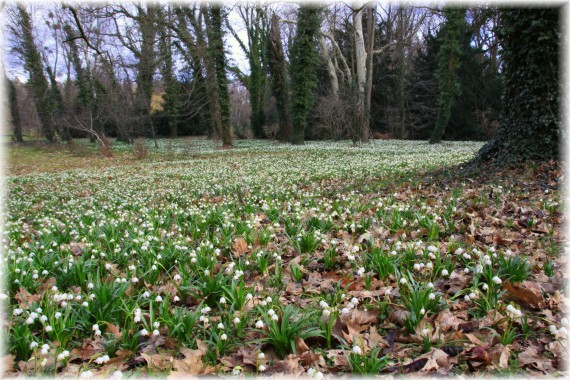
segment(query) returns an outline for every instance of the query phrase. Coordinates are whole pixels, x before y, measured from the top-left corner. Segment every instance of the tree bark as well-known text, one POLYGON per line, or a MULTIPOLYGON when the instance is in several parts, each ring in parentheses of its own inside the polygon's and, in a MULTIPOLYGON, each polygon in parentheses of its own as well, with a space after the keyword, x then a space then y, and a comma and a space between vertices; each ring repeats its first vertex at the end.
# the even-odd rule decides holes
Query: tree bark
POLYGON ((366 61, 367 55, 364 41, 362 19, 365 8, 362 5, 353 15, 354 36, 355 44, 355 63, 357 76, 356 89, 356 108, 355 112, 358 125, 358 129, 360 133, 360 141, 363 143, 368 143, 369 139, 369 127, 367 123, 368 118, 366 114, 365 97, 366 75, 366 61))

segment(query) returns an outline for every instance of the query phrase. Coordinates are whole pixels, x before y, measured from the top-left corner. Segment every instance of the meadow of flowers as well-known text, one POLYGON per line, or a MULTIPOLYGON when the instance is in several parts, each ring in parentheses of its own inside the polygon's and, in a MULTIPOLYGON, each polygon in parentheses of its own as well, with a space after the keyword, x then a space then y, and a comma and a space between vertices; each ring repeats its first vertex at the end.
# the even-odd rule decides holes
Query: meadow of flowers
MULTIPOLYGON (((364 147, 352 147, 346 142, 308 143, 300 148, 260 141, 237 141, 234 150, 218 150, 212 141, 197 140, 191 144, 166 142, 151 158, 118 166, 6 177, 2 243, 5 284, 0 294, 4 309, 5 364, 8 372, 36 375, 104 376, 123 377, 164 373, 190 375, 220 373, 228 376, 283 373, 319 378, 329 374, 411 373, 463 373, 524 370, 550 374, 560 370, 566 346, 567 320, 561 313, 566 299, 561 291, 559 175, 557 167, 521 168, 507 176, 454 177, 452 172, 431 173, 472 159, 481 143, 451 143, 435 146, 422 142, 376 141, 364 147)), ((117 151, 125 153, 129 147, 118 146, 117 151)))

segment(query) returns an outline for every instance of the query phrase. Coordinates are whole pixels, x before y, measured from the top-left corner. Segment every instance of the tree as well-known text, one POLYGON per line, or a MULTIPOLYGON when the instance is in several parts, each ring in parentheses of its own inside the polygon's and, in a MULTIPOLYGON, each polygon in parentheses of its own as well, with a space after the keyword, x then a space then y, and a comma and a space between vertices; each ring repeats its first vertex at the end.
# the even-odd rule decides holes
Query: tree
POLYGON ((444 38, 438 54, 438 66, 436 74, 439 90, 439 96, 437 102, 439 110, 437 119, 434 130, 429 140, 430 144, 441 142, 442 137, 450 118, 451 112, 455 99, 461 92, 461 87, 457 73, 461 63, 463 53, 462 50, 462 36, 467 27, 465 20, 465 10, 460 8, 445 8, 444 13, 446 20, 440 32, 444 38))
POLYGON ((320 7, 314 5, 304 4, 298 9, 297 31, 291 49, 291 61, 290 70, 292 93, 291 109, 292 113, 293 133, 291 142, 296 145, 304 144, 305 131, 308 124, 308 117, 315 101, 315 96, 314 91, 317 86, 317 79, 316 70, 319 58, 317 47, 318 42, 317 40, 320 27, 320 7))
POLYGON ((231 118, 230 101, 228 85, 228 81, 226 73, 227 64, 225 54, 223 40, 222 21, 223 17, 220 4, 211 4, 209 11, 209 18, 207 26, 209 46, 208 50, 214 65, 218 91, 218 99, 220 107, 221 125, 221 136, 223 145, 231 148, 232 144, 231 118))
POLYGON ((539 161, 558 159, 561 128, 559 112, 559 74, 558 69, 559 59, 558 52, 560 45, 559 10, 555 8, 541 9, 526 8, 524 9, 504 9, 500 11, 500 21, 499 32, 502 48, 502 68, 504 79, 503 104, 503 114, 499 131, 478 153, 478 161, 492 161, 498 164, 503 164, 533 160, 539 161))
POLYGON ((292 129, 290 111, 289 88, 287 77, 287 66, 284 55, 279 26, 278 16, 274 14, 272 15, 267 47, 269 56, 268 65, 270 76, 270 83, 273 94, 276 99, 276 105, 279 123, 279 130, 276 138, 283 143, 290 142, 292 129))
POLYGON ((4 79, 8 86, 9 93, 10 111, 11 120, 14 130, 14 138, 19 144, 24 142, 22 134, 22 126, 19 113, 17 94, 16 89, 13 82, 6 77, 4 79))
POLYGON ((12 33, 16 36, 19 41, 20 45, 15 48, 16 52, 23 58, 25 68, 29 75, 28 85, 32 88, 34 96, 34 100, 43 131, 45 136, 49 142, 54 142, 57 136, 54 123, 52 117, 52 109, 53 107, 50 95, 50 87, 45 75, 42 64, 40 53, 34 40, 30 17, 23 5, 17 4, 17 13, 14 24, 10 26, 12 33))
POLYGON ((266 45, 267 41, 264 37, 268 32, 268 22, 265 10, 258 2, 254 4, 237 5, 237 12, 244 23, 247 36, 247 42, 243 41, 226 18, 226 23, 228 28, 238 43, 248 60, 250 71, 249 75, 244 74, 236 67, 232 68, 240 80, 248 90, 251 109, 251 128, 255 137, 260 138, 265 136, 263 128, 265 121, 264 105, 266 98, 267 65, 266 45))

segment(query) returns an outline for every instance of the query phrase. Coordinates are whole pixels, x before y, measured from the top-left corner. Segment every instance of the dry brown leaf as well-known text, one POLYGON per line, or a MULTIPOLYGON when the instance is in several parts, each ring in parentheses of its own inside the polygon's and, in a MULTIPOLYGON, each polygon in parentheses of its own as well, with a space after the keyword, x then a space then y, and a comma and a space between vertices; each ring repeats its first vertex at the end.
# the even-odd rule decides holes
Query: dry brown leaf
POLYGON ((33 303, 38 301, 42 298, 40 294, 30 294, 25 288, 21 287, 17 293, 16 292, 15 299, 19 302, 19 306, 26 309, 33 303))
POLYGON ((492 361, 497 364, 499 368, 508 368, 508 362, 511 352, 510 348, 499 343, 490 348, 489 354, 492 356, 492 361))
POLYGON ((10 377, 14 375, 18 371, 14 368, 15 362, 15 356, 13 355, 8 355, 6 356, 5 356, 0 359, 1 363, 2 373, 2 378, 10 377))
POLYGON ((552 364, 552 360, 548 358, 541 354, 542 349, 538 346, 534 345, 533 346, 529 346, 526 350, 519 354, 518 358, 521 367, 527 366, 547 373, 551 373, 555 370, 552 364))
POLYGON ((248 245, 246 241, 243 237, 239 237, 233 240, 235 241, 232 244, 232 252, 234 255, 234 257, 239 257, 243 255, 244 253, 248 252, 248 245))
POLYGON ((372 326, 368 335, 366 338, 368 342, 369 349, 373 349, 377 347, 388 347, 389 345, 387 341, 383 337, 379 335, 376 327, 372 326))
POLYGON ((520 284, 512 284, 507 280, 504 284, 508 297, 534 308, 540 308, 545 306, 545 302, 540 285, 538 283, 529 281, 524 281, 520 284))
POLYGON ((197 340, 198 349, 194 350, 186 348, 183 348, 179 351, 184 355, 184 359, 173 359, 173 369, 177 371, 175 375, 180 375, 184 376, 206 374, 215 373, 215 367, 210 367, 204 364, 202 360, 203 355, 207 352, 208 348, 207 343, 197 340))
POLYGON ((449 309, 446 309, 438 314, 434 322, 438 322, 440 328, 442 332, 456 331, 460 323, 460 321, 454 314, 449 311, 449 309))
POLYGON ((446 374, 449 372, 449 368, 448 355, 441 350, 436 348, 430 352, 419 357, 428 359, 424 366, 422 367, 421 372, 425 373, 436 372, 446 374))
POLYGON ((299 364, 300 358, 296 355, 290 354, 283 360, 277 361, 268 373, 269 374, 276 372, 283 373, 287 375, 299 376, 305 373, 305 371, 299 364))
POLYGON ((303 287, 300 283, 294 282, 289 282, 288 285, 287 283, 286 292, 292 295, 297 296, 302 294, 303 292, 303 287))
POLYGON ((152 369, 161 371, 171 367, 173 363, 174 359, 173 359, 172 355, 168 354, 167 355, 163 354, 154 354, 150 355, 145 353, 140 353, 141 357, 147 362, 147 366, 152 369))
POLYGON ((118 325, 108 323, 107 326, 108 331, 117 339, 121 339, 123 335, 123 334, 120 330, 118 325))
POLYGON ((310 349, 305 342, 301 337, 295 337, 295 343, 296 353, 297 355, 301 355, 306 352, 310 351, 310 349))

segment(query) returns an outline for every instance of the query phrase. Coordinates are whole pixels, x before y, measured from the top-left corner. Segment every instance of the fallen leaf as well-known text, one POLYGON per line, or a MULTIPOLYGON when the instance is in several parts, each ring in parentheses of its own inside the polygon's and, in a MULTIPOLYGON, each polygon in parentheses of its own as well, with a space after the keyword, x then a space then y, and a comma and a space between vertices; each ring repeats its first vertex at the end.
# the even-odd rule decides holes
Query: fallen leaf
POLYGON ((310 351, 310 349, 301 337, 295 337, 295 343, 296 353, 297 355, 301 355, 306 352, 310 351))
MULTIPOLYGON (((478 347, 475 347, 469 352, 470 356, 469 355, 470 360, 477 362, 482 362, 486 364, 491 364, 492 362, 491 357, 487 349, 481 346, 476 346, 478 347)), ((470 334, 465 334, 468 335, 472 335, 470 334)))
POLYGON ((535 345, 532 346, 530 346, 518 356, 520 366, 523 367, 527 366, 542 371, 546 373, 551 373, 555 370, 552 364, 552 360, 548 358, 541 354, 541 348, 535 345))
POLYGON ((148 367, 158 371, 164 370, 171 367, 173 362, 173 357, 169 353, 168 355, 162 354, 154 354, 150 355, 145 353, 140 353, 141 357, 146 361, 148 367))
POLYGON ((217 368, 208 366, 202 361, 203 355, 207 352, 208 348, 207 344, 201 341, 197 340, 198 349, 195 350, 187 348, 183 348, 179 351, 184 355, 184 359, 174 359, 172 368, 176 371, 176 375, 188 376, 189 375, 198 375, 215 373, 216 369, 217 368))
POLYGON ((15 298, 19 303, 19 306, 26 309, 32 305, 32 303, 39 301, 41 299, 41 295, 39 294, 31 294, 24 288, 20 286, 20 290, 16 293, 15 298))
POLYGON ((524 281, 520 284, 511 284, 508 280, 504 282, 504 287, 507 291, 507 295, 512 299, 520 302, 524 304, 533 308, 540 308, 545 306, 545 302, 540 285, 538 283, 529 281, 524 281))
POLYGON ((246 241, 243 237, 239 237, 233 240, 235 241, 232 244, 232 252, 236 258, 241 256, 245 253, 248 252, 248 245, 246 241))
POLYGON ((493 363, 497 363, 499 368, 508 368, 508 362, 511 352, 510 348, 499 343, 490 348, 489 354, 491 355, 493 363))

